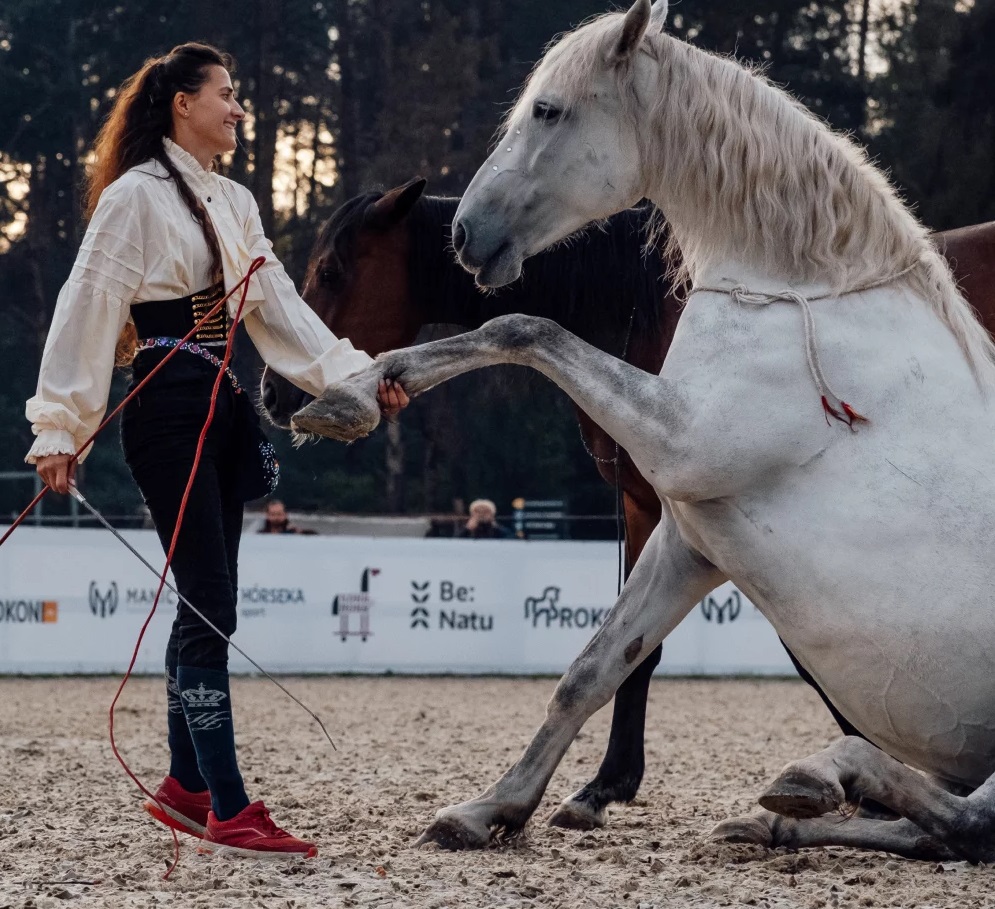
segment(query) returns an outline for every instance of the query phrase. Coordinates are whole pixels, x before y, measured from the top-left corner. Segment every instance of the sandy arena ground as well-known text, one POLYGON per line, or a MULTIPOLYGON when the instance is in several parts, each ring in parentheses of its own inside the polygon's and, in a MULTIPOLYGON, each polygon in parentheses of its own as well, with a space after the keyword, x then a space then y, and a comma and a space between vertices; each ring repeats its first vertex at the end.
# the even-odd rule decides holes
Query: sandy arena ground
MULTIPOLYGON (((958 863, 942 866, 838 849, 820 849, 795 854, 708 843, 706 833, 720 819, 753 810, 753 800, 787 760, 816 751, 836 736, 830 718, 814 694, 798 681, 656 681, 651 692, 646 778, 637 804, 613 809, 609 828, 591 833, 562 832, 543 825, 556 803, 593 775, 602 755, 611 715, 607 709, 593 718, 568 754, 526 835, 513 845, 460 855, 410 846, 436 809, 476 795, 516 758, 541 719, 553 680, 356 678, 290 679, 290 686, 328 722, 339 749, 333 753, 307 718, 264 679, 234 681, 242 766, 251 797, 264 797, 277 822, 320 843, 321 856, 308 863, 260 862, 197 856, 191 840, 184 840, 181 863, 169 882, 160 879, 172 852, 172 839, 139 809, 139 794, 117 765, 108 746, 105 715, 115 684, 108 679, 0 680, 0 907, 182 907, 303 909, 307 907, 535 907, 648 909, 679 906, 834 907, 995 907, 995 870, 958 863)), ((118 713, 118 739, 137 774, 154 787, 167 761, 161 682, 141 678, 130 684, 118 713)))

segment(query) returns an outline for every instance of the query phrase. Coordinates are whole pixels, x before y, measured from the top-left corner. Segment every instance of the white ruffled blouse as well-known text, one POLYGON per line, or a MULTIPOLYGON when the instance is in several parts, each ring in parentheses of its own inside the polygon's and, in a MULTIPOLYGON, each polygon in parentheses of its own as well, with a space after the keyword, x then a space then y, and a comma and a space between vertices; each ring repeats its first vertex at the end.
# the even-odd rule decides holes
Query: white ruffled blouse
MULTIPOLYGON (((44 455, 76 452, 97 427, 106 411, 117 339, 129 318, 132 305, 184 297, 210 285, 210 253, 201 228, 190 213, 161 163, 152 160, 129 170, 102 192, 70 275, 60 293, 45 346, 36 394, 26 402, 26 414, 37 437, 25 460, 29 463, 44 455)), ((372 359, 345 339, 336 338, 299 295, 264 234, 255 200, 247 188, 207 170, 190 154, 167 138, 165 151, 209 213, 220 241, 225 287, 231 291, 257 256, 267 261, 251 278, 242 318, 252 340, 264 361, 282 376, 313 395, 369 365, 372 359)), ((231 296, 227 307, 234 318, 242 291, 231 296)))

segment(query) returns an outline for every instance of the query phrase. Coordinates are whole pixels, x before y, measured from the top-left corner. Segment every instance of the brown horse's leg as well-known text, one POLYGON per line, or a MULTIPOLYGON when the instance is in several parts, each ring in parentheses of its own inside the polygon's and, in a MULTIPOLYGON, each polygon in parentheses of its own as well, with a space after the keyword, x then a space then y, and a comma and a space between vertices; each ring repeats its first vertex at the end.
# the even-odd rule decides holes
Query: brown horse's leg
MULTIPOLYGON (((578 829, 589 829, 604 826, 607 819, 606 807, 613 802, 630 802, 635 798, 642 779, 644 768, 644 737, 646 710, 650 679, 662 655, 662 644, 657 646, 622 683, 615 695, 612 723, 607 751, 595 778, 563 802, 550 818, 549 825, 578 829)), ((623 497, 626 529, 626 578, 660 519, 660 505, 655 509, 639 502, 627 493, 623 497)))
POLYGON ((908 820, 870 820, 858 817, 850 818, 836 813, 808 819, 786 818, 769 811, 762 811, 754 815, 730 819, 722 822, 711 831, 710 838, 724 842, 757 844, 771 849, 781 847, 796 849, 811 847, 842 846, 867 850, 887 852, 914 860, 941 861, 958 860, 957 855, 908 820))

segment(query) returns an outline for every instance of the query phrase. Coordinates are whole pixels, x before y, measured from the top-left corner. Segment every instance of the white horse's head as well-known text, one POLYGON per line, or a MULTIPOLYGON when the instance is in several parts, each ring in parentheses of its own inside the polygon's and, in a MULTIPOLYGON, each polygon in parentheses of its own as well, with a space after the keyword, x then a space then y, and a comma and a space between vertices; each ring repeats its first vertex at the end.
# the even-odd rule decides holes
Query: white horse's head
POLYGON ((626 14, 600 17, 568 35, 545 56, 536 69, 507 120, 507 130, 500 143, 475 176, 464 195, 453 222, 453 242, 462 265, 475 274, 480 286, 499 286, 517 280, 524 260, 590 223, 635 205, 643 196, 646 183, 639 146, 638 122, 630 86, 638 90, 641 79, 631 77, 630 68, 638 67, 640 46, 648 28, 661 28, 667 12, 667 0, 637 0, 626 14))

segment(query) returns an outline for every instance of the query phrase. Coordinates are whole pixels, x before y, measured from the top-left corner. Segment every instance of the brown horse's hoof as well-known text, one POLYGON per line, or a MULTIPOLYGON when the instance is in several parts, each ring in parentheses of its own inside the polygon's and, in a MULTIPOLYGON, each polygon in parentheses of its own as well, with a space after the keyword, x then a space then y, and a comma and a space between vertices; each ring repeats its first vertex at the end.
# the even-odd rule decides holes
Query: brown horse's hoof
POLYGON ((382 416, 376 398, 346 382, 331 386, 324 393, 295 414, 291 419, 291 429, 297 432, 317 435, 345 442, 350 442, 366 436, 376 428, 382 416))
POLYGON ((761 806, 781 816, 800 819, 817 817, 836 811, 845 801, 845 795, 839 783, 828 780, 803 767, 796 765, 785 770, 758 800, 761 806))
POLYGON ((585 831, 603 828, 607 822, 607 811, 603 809, 599 811, 595 811, 589 806, 581 802, 574 802, 568 799, 560 805, 548 820, 548 826, 585 831))

